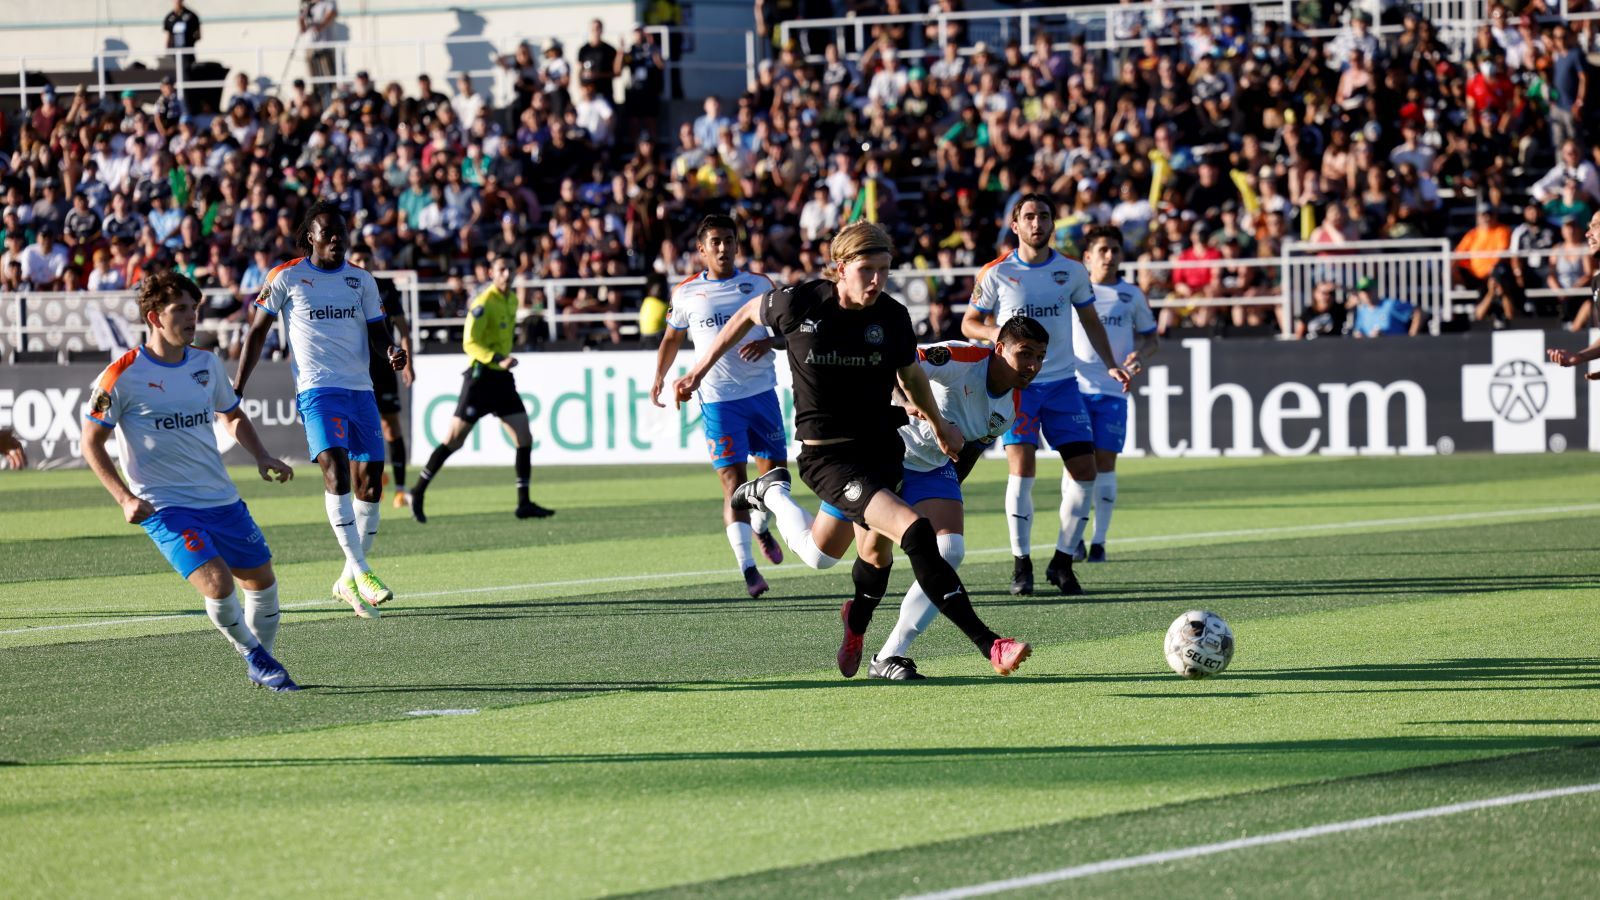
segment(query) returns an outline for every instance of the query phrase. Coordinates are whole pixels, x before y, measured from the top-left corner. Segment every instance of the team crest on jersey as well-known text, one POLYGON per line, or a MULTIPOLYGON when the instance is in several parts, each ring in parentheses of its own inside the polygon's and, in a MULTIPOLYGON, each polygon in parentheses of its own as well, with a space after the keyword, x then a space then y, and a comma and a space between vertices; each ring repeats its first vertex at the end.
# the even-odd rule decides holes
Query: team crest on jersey
POLYGON ((201 387, 208 387, 210 375, 209 370, 205 369, 190 372, 192 377, 201 387))
POLYGON ((1120 303, 1131 303, 1133 300, 1133 296, 1131 293, 1119 291, 1117 294, 1117 298, 1120 303))
POLYGON ((739 285, 739 291, 743 294, 748 295, 753 292, 753 285, 747 281, 739 285))
POLYGON ((1064 270, 1056 270, 1052 272, 1052 277, 1055 283, 1059 285, 1065 285, 1069 279, 1069 273, 1064 270))
POLYGON ((359 278, 352 276, 348 276, 343 279, 347 286, 353 289, 359 290, 360 286, 360 282, 359 278))
POLYGON ((883 343, 884 337, 884 332, 881 326, 876 324, 868 325, 865 331, 864 338, 868 344, 879 345, 883 343))
POLYGON ((941 346, 935 346, 927 349, 924 355, 927 362, 935 366, 942 366, 948 363, 951 357, 949 349, 941 346))
POLYGON ((848 502, 855 503, 861 499, 864 489, 862 483, 858 480, 852 480, 843 488, 843 496, 848 502))

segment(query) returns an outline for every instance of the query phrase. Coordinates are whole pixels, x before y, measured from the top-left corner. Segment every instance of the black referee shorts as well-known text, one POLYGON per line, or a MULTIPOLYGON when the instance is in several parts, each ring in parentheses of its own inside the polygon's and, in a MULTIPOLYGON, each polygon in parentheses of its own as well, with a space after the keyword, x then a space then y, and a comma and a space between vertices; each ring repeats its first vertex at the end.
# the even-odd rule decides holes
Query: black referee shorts
POLYGON ((526 408, 518 392, 511 372, 475 364, 466 371, 455 416, 473 424, 484 416, 492 415, 503 419, 508 416, 526 414, 526 408))
POLYGON ((884 435, 819 446, 804 444, 797 461, 800 478, 818 497, 843 513, 853 523, 865 525, 864 512, 871 499, 880 491, 894 491, 903 479, 904 444, 897 430, 884 435))
POLYGON ((402 411, 401 390, 397 373, 386 360, 372 359, 369 365, 369 372, 379 411, 383 414, 397 414, 402 411))

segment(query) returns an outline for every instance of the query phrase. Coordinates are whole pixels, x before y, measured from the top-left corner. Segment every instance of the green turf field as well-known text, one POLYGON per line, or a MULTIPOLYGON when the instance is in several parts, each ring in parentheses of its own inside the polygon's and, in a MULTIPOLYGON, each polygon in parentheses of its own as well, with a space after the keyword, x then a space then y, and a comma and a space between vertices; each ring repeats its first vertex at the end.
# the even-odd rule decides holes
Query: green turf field
MULTIPOLYGON (((1124 461, 1110 564, 1079 567, 1089 598, 1009 597, 1001 463, 984 462, 969 482, 967 582, 988 622, 1038 648, 1017 676, 1001 680, 948 623, 937 623, 916 647, 924 684, 841 680, 832 666, 849 566, 814 574, 795 563, 763 568, 774 590, 757 602, 745 597, 721 531, 714 475, 704 467, 535 470, 535 499, 560 511, 552 520, 514 521, 510 471, 448 469, 430 493, 427 527, 387 508, 373 563, 401 598, 372 623, 322 599, 340 564, 312 470, 288 487, 246 480, 241 487, 275 552, 287 615, 277 653, 307 691, 279 696, 254 689, 188 589, 86 472, 0 474, 0 867, 8 896, 426 895, 469 896, 897 897, 1394 813, 1600 782, 1599 459, 1571 455, 1392 459, 1124 461), (1239 652, 1223 677, 1188 683, 1165 671, 1159 639, 1178 612, 1211 607, 1233 623, 1239 652)), ((1600 879, 1600 792, 1485 808, 1054 881, 1018 894, 1150 897, 1194 890, 1245 896, 1594 896, 1600 879)), ((1037 492, 1040 571, 1058 489, 1047 465, 1037 492)), ((890 600, 867 638, 874 651, 893 622, 890 600)), ((894 570, 895 596, 911 579, 903 559, 894 570)))

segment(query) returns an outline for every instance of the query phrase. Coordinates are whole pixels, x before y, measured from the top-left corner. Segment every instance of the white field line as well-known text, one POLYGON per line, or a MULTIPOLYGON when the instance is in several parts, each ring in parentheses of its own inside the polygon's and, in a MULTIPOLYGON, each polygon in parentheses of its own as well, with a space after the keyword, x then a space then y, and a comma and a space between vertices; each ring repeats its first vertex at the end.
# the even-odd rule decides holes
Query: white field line
POLYGON ((1369 817, 1303 828, 1092 863, 1014 878, 912 896, 907 900, 957 900, 1046 885, 1113 872, 1185 860, 1238 850, 1285 843, 1401 823, 1453 815, 1485 809, 1540 801, 1568 796, 1600 792, 1600 782, 1514 794, 1399 813, 1369 817))
MULTIPOLYGON (((1311 524, 1118 538, 1117 545, 1246 537, 1257 537, 1300 532, 1316 532, 1510 518, 1600 511, 1600 503, 1558 506, 1311 524)), ((407 593, 404 598, 424 598, 522 590, 531 590, 729 575, 726 568, 707 570, 610 576, 407 593)), ((204 616, 201 611, 172 614, 0 630, 0 636, 123 625, 204 616)), ((331 598, 283 603, 281 608, 292 609, 334 604, 331 598)), ((1010 547, 992 547, 967 551, 967 556, 1010 554, 1010 547)), ((813 574, 812 570, 791 568, 768 573, 784 576, 813 574)), ((1054 544, 1037 544, 1034 549, 1053 548, 1054 544)))

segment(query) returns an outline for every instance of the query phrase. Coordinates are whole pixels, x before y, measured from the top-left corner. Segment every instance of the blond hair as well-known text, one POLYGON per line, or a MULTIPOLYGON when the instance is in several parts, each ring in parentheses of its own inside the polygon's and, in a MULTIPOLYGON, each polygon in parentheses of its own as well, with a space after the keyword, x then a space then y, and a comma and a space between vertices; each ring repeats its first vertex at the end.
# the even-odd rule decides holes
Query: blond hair
POLYGON ((829 245, 831 261, 823 275, 826 280, 837 281, 844 266, 852 260, 869 254, 894 252, 894 244, 888 233, 876 223, 860 221, 844 227, 834 236, 829 245))

